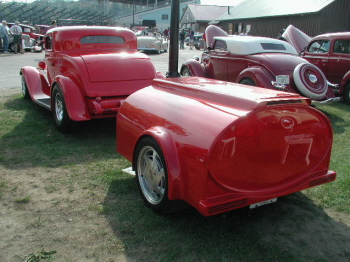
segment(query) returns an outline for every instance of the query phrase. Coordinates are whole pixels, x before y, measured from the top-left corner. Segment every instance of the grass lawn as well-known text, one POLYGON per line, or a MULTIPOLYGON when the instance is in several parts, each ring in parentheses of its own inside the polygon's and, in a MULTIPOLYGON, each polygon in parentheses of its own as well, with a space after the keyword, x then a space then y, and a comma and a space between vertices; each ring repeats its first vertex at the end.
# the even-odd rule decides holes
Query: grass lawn
POLYGON ((280 198, 276 203, 252 210, 242 209, 211 217, 204 217, 191 208, 169 215, 161 216, 154 213, 144 205, 138 193, 134 177, 121 172, 131 164, 116 152, 115 119, 94 121, 84 124, 82 130, 74 134, 66 135, 59 133, 56 129, 50 112, 19 96, 0 99, 0 218, 0 239, 4 240, 0 245, 0 261, 24 261, 26 255, 44 250, 57 252, 53 261, 194 261, 350 261, 350 124, 350 106, 343 103, 316 106, 331 119, 334 131, 334 142, 330 169, 338 172, 337 181, 280 198))

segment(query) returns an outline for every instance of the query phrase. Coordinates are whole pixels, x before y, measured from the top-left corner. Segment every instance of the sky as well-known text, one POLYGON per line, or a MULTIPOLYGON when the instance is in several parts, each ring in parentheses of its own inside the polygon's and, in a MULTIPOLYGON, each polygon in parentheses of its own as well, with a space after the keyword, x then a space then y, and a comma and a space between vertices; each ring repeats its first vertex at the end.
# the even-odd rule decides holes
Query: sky
POLYGON ((204 5, 212 5, 229 6, 234 6, 243 1, 244 0, 201 0, 201 4, 204 5))

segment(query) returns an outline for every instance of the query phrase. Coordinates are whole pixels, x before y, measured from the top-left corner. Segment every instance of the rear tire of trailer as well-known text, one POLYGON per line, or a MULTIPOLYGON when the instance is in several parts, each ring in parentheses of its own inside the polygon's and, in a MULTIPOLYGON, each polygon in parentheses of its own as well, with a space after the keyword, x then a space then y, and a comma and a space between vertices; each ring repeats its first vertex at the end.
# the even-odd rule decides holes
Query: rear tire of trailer
POLYGON ((136 148, 136 152, 134 161, 135 165, 136 177, 137 185, 141 196, 147 206, 157 213, 164 214, 174 212, 184 208, 186 206, 184 202, 176 200, 174 201, 168 199, 168 174, 165 159, 162 150, 156 141, 151 137, 144 137, 139 143, 136 148))

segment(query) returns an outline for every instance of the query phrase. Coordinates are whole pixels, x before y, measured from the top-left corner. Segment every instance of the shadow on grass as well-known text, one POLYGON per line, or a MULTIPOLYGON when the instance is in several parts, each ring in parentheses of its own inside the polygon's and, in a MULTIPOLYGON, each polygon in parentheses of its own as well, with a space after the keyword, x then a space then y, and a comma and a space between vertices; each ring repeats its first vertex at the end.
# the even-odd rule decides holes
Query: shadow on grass
POLYGON ((330 120, 332 124, 334 133, 336 134, 340 134, 346 132, 345 128, 348 126, 349 120, 350 110, 350 106, 344 102, 336 102, 328 104, 316 106, 316 108, 324 113, 330 120))
POLYGON ((6 168, 22 168, 39 166, 46 167, 54 167, 73 164, 79 164, 105 158, 120 158, 116 151, 116 122, 115 118, 103 119, 84 122, 79 130, 72 134, 62 134, 56 129, 52 113, 28 100, 21 98, 15 98, 6 102, 3 106, 5 111, 1 123, 3 127, 2 135, 0 141, 1 146, 0 161, 6 168))
POLYGON ((126 256, 134 261, 259 261, 350 261, 350 230, 348 226, 334 220, 302 193, 295 194, 281 198, 276 203, 252 210, 242 209, 211 217, 204 217, 192 208, 165 216, 157 215, 145 206, 138 193, 134 178, 125 177, 111 182, 104 204, 104 213, 116 237, 124 243, 126 256))

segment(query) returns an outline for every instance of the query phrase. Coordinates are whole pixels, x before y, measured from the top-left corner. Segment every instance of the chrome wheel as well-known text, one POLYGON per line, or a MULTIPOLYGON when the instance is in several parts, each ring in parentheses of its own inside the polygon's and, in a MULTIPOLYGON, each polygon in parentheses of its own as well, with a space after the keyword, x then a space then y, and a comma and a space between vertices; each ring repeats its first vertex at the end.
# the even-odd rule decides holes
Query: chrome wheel
POLYGON ((56 117, 56 119, 60 122, 62 122, 64 114, 64 107, 62 99, 62 96, 59 91, 55 94, 54 101, 54 110, 56 117))
POLYGON ((73 121, 71 120, 67 111, 63 93, 62 92, 60 87, 57 83, 53 89, 52 94, 52 105, 51 103, 53 116, 55 120, 56 126, 61 132, 65 133, 69 133, 75 131, 79 126, 79 122, 73 121))
POLYGON ((144 197, 150 204, 154 205, 158 205, 163 199, 165 195, 166 187, 166 176, 163 162, 161 158, 158 154, 156 150, 151 146, 147 145, 147 146, 142 147, 138 155, 137 164, 137 168, 138 180, 140 188, 144 197))
POLYGON ((182 70, 182 71, 181 75, 185 77, 189 77, 192 76, 192 75, 188 67, 186 65, 182 70))

